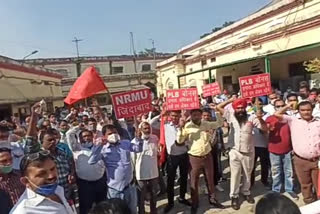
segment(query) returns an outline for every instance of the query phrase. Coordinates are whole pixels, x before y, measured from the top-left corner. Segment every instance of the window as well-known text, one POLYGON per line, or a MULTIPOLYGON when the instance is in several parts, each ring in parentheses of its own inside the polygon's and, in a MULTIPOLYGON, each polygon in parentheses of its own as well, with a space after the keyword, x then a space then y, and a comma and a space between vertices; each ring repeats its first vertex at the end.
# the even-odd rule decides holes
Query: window
POLYGON ((214 57, 210 59, 212 63, 213 62, 216 62, 216 57, 214 57))
POLYGON ((142 67, 142 72, 152 71, 151 70, 151 64, 143 64, 142 67))
POLYGON ((69 73, 68 75, 68 70, 66 69, 58 69, 54 71, 60 74, 64 77, 68 77, 69 73))
POLYGON ((232 84, 232 76, 223 76, 223 84, 232 84))
POLYGON ((201 61, 201 65, 203 66, 207 65, 207 61, 208 60, 204 59, 202 60, 201 61))
POLYGON ((115 66, 117 67, 112 67, 112 74, 116 74, 123 73, 123 69, 124 71, 123 66, 115 66))
POLYGON ((304 76, 306 73, 305 67, 303 66, 303 62, 297 62, 299 63, 295 63, 289 64, 289 75, 290 77, 297 76, 304 76))

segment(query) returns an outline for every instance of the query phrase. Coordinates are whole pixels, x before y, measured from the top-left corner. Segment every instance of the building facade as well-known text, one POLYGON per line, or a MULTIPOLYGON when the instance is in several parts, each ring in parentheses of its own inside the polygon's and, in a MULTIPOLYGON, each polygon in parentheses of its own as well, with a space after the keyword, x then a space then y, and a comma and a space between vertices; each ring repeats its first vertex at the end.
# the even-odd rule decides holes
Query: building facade
MULTIPOLYGON (((156 54, 156 56, 135 56, 137 57, 123 55, 123 56, 88 57, 72 58, 59 58, 26 60, 26 63, 32 64, 41 67, 47 68, 59 73, 64 76, 62 83, 62 88, 63 96, 67 96, 70 89, 77 78, 87 68, 94 65, 100 75, 103 79, 110 93, 122 92, 141 88, 142 87, 149 87, 156 95, 156 83, 157 79, 156 74, 156 63, 157 63, 173 56, 173 54, 156 54)), ((105 93, 101 93, 95 97, 101 105, 106 105, 111 104, 110 96, 105 93)))
POLYGON ((48 110, 53 111, 55 106, 63 106, 63 97, 61 87, 62 76, 48 69, 35 67, 6 57, 0 56, 0 120, 7 118, 14 114, 15 114, 23 118, 30 114, 30 108, 34 103, 44 99, 47 103, 48 110))
POLYGON ((159 93, 164 93, 168 89, 186 87, 197 87, 199 92, 202 93, 202 85, 209 82, 218 81, 221 87, 235 92, 239 91, 238 77, 265 72, 271 73, 272 84, 284 91, 289 85, 296 90, 297 82, 307 78, 307 74, 303 65, 303 62, 320 56, 320 0, 277 0, 270 3, 270 4, 251 15, 178 50, 177 55, 161 62, 157 64, 158 80, 159 93))

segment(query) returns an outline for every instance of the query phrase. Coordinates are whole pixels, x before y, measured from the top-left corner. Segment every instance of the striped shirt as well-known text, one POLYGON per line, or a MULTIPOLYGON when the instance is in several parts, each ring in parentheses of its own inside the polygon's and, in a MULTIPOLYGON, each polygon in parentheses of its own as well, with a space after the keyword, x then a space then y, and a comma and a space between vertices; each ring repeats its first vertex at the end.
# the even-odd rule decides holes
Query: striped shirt
POLYGON ((9 195, 13 205, 16 204, 16 203, 24 191, 25 190, 25 186, 20 182, 20 175, 18 172, 14 171, 12 171, 12 172, 4 176, 1 176, 0 174, 0 189, 3 190, 9 195))

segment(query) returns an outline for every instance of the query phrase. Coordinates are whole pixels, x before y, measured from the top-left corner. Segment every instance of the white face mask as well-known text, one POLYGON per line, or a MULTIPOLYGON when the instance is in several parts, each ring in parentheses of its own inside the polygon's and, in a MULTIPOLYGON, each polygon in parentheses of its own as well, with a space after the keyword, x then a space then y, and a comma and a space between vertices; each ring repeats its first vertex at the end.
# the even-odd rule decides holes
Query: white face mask
POLYGON ((88 125, 88 130, 90 131, 94 131, 94 125, 88 125))
POLYGON ((120 139, 120 138, 119 134, 112 134, 110 135, 109 135, 107 139, 109 143, 113 144, 118 142, 120 139))
POLYGON ((150 138, 150 134, 146 134, 142 133, 142 139, 149 139, 150 138))

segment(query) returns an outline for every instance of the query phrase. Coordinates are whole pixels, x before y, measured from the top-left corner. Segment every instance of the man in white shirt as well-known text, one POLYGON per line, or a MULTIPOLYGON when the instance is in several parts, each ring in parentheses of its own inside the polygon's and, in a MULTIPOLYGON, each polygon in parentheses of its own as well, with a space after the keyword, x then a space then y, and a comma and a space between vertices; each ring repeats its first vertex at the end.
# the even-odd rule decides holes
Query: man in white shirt
POLYGON ((277 94, 275 93, 271 93, 273 94, 268 95, 269 104, 263 107, 263 111, 268 113, 269 115, 273 115, 275 111, 274 105, 274 101, 277 100, 277 94))
POLYGON ((139 126, 138 134, 138 138, 134 138, 131 142, 138 145, 141 138, 143 141, 142 153, 131 153, 132 155, 133 163, 135 174, 136 179, 138 184, 139 192, 138 190, 139 200, 139 214, 145 213, 144 204, 146 196, 149 191, 150 195, 150 208, 151 214, 157 214, 156 203, 156 193, 155 186, 157 186, 159 173, 158 172, 158 167, 157 163, 158 155, 158 144, 159 140, 157 136, 151 134, 151 125, 147 122, 142 122, 139 126))
POLYGON ((91 208, 94 203, 97 204, 102 201, 106 200, 107 192, 106 180, 105 173, 105 166, 103 161, 101 160, 94 164, 91 165, 87 163, 89 159, 92 154, 93 142, 93 133, 90 131, 84 129, 84 124, 79 126, 73 127, 67 132, 66 136, 69 148, 72 150, 73 155, 77 177, 77 181, 79 192, 80 214, 87 214, 91 208))
POLYGON ((21 182, 26 186, 26 190, 21 196, 18 202, 13 208, 10 213, 15 214, 49 214, 75 214, 74 210, 70 206, 66 200, 64 195, 64 191, 62 187, 57 185, 57 169, 54 160, 50 155, 49 151, 39 151, 39 152, 28 154, 22 159, 20 167, 22 175, 21 182))
POLYGON ((313 116, 316 117, 320 118, 320 94, 319 92, 316 99, 316 103, 315 106, 313 110, 313 116))

